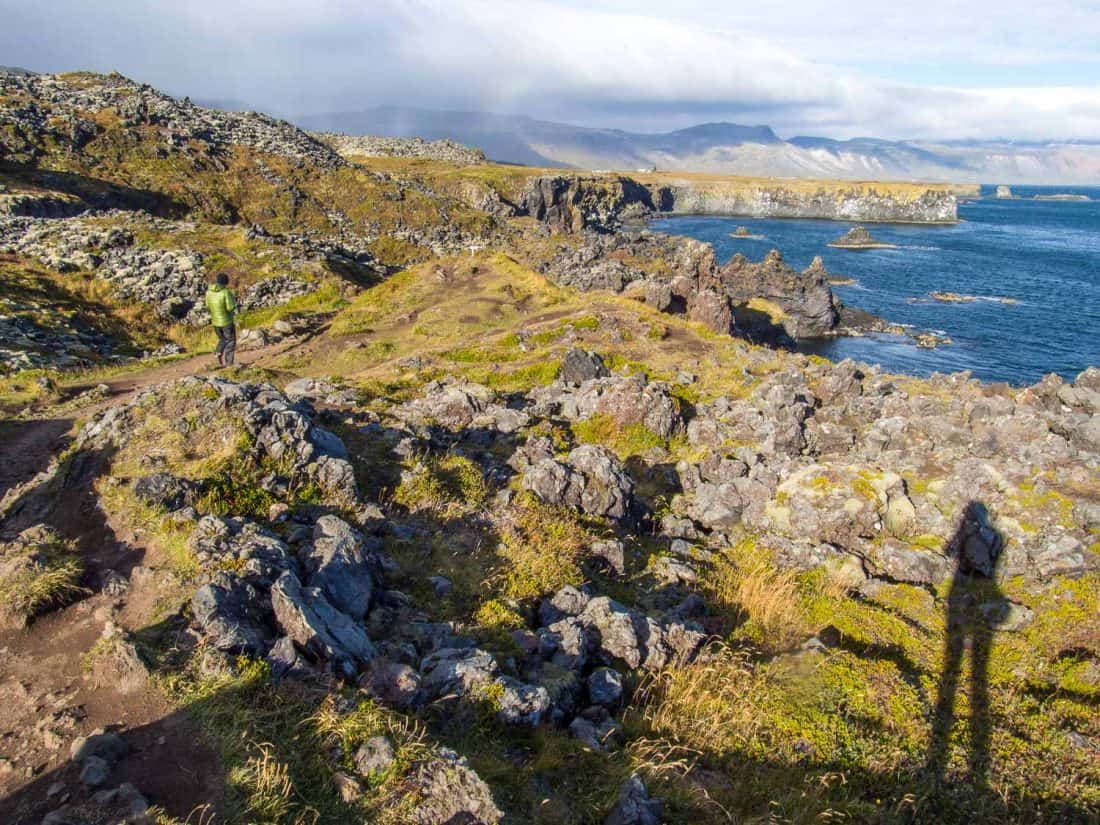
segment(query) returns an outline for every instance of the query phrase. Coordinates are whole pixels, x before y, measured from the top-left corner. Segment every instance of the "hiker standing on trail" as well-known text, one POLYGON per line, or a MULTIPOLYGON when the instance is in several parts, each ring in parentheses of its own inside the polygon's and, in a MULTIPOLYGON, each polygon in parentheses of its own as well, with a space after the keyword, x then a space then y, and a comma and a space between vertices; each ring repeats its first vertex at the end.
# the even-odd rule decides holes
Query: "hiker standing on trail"
POLYGON ((237 306, 235 297, 232 291, 228 289, 229 279, 225 271, 216 274, 215 283, 211 284, 206 293, 205 302, 218 338, 218 343, 215 350, 219 366, 233 366, 236 344, 236 333, 234 321, 235 311, 237 306))

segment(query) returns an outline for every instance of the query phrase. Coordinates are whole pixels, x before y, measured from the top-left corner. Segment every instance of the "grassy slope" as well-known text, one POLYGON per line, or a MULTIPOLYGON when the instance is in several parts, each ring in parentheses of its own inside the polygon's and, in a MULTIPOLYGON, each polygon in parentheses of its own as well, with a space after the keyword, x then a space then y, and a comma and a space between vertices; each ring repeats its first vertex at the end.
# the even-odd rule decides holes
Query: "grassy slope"
MULTIPOLYGON (((630 705, 619 714, 629 739, 610 755, 588 752, 561 732, 505 730, 477 706, 445 712, 430 708, 415 718, 365 705, 369 731, 395 729, 410 749, 445 744, 467 754, 516 822, 599 822, 624 775, 642 769, 672 822, 777 821, 783 822, 858 821, 1075 821, 1058 800, 1096 810, 1100 773, 1091 754, 1075 747, 1066 732, 1100 735, 1087 655, 1100 644, 1100 576, 1054 581, 1039 595, 1010 580, 1002 591, 1036 609, 1036 622, 1024 633, 991 635, 989 785, 981 788, 966 781, 973 720, 984 723, 961 689, 940 783, 925 765, 933 745, 930 721, 943 670, 946 587, 934 594, 906 585, 884 585, 873 597, 854 599, 816 574, 785 573, 770 565, 766 542, 747 535, 707 568, 700 588, 714 609, 711 630, 731 645, 718 647, 715 659, 633 683, 630 705), (820 655, 792 655, 802 639, 827 627, 841 632, 842 643, 820 655)), ((504 255, 489 255, 416 267, 364 292, 338 315, 328 337, 308 361, 280 363, 283 372, 325 375, 352 383, 378 411, 440 374, 461 374, 508 391, 550 382, 557 355, 574 340, 609 355, 615 365, 667 377, 687 366, 700 376, 682 401, 748 392, 756 375, 790 366, 794 358, 749 347, 615 296, 562 291, 504 255)), ((391 584, 413 595, 435 620, 455 621, 501 657, 510 651, 506 630, 520 625, 534 595, 597 575, 569 561, 579 534, 600 535, 602 528, 549 509, 522 517, 512 532, 487 529, 494 489, 471 461, 440 453, 404 462, 414 473, 402 483, 391 447, 347 429, 342 431, 367 490, 406 509, 423 532, 415 542, 389 540, 387 548, 404 569, 391 584), (429 575, 452 577, 456 592, 446 599, 433 599, 429 575)), ((325 701, 263 687, 263 673, 250 670, 214 683, 185 669, 167 671, 169 689, 219 732, 242 808, 249 810, 253 767, 264 755, 239 737, 257 728, 294 784, 295 812, 308 803, 332 823, 344 815, 325 778, 333 768, 311 756, 327 736, 316 725, 325 701)), ((662 549, 642 537, 630 546, 626 583, 596 578, 597 588, 629 603, 647 600, 648 569, 662 549)), ((376 787, 362 805, 395 799, 400 779, 392 775, 376 787)), ((595 436, 630 456, 636 440, 597 428, 595 436)), ((341 740, 352 751, 367 734, 359 729, 341 740)), ((690 444, 671 443, 672 456, 692 454, 690 444)), ((987 595, 988 585, 974 583, 975 604, 987 595)), ((963 618, 966 628, 982 627, 972 611, 963 618)), ((658 507, 660 489, 641 490, 658 507)))

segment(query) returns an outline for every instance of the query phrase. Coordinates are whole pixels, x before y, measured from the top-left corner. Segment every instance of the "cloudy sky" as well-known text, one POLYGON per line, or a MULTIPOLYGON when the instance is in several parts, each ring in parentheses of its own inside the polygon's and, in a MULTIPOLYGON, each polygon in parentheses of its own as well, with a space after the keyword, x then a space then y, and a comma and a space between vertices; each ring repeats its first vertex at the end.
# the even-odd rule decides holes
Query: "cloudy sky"
POLYGON ((427 0, 187 0, 173 4, 141 0, 0 0, 0 62, 46 72, 76 69, 115 70, 182 96, 239 101, 284 115, 356 110, 383 103, 453 109, 481 109, 586 124, 655 131, 715 120, 770 124, 784 137, 805 133, 838 137, 1076 139, 1100 140, 1100 0, 1045 0, 923 0, 895 10, 881 0, 739 2, 735 0, 427 0))

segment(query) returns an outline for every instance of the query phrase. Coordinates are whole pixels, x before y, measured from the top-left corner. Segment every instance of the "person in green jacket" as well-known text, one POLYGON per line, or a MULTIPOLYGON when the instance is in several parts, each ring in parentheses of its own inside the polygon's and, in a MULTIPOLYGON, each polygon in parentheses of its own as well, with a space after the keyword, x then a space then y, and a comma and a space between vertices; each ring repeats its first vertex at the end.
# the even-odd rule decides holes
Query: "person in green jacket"
POLYGON ((216 276, 215 283, 211 284, 206 293, 205 302, 218 338, 218 343, 215 350, 219 366, 233 366, 236 344, 236 334, 234 320, 237 305, 234 294, 228 289, 229 279, 225 272, 219 272, 216 276))

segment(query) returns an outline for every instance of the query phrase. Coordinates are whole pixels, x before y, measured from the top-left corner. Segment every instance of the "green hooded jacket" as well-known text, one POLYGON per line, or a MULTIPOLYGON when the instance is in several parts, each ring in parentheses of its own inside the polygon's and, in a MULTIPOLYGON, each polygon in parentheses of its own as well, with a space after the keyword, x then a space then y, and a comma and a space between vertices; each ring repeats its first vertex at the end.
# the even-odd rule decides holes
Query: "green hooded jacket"
POLYGON ((211 316, 213 327, 226 327, 233 324, 236 307, 236 300, 232 292, 227 288, 219 284, 215 283, 209 286, 205 298, 205 304, 211 316))

